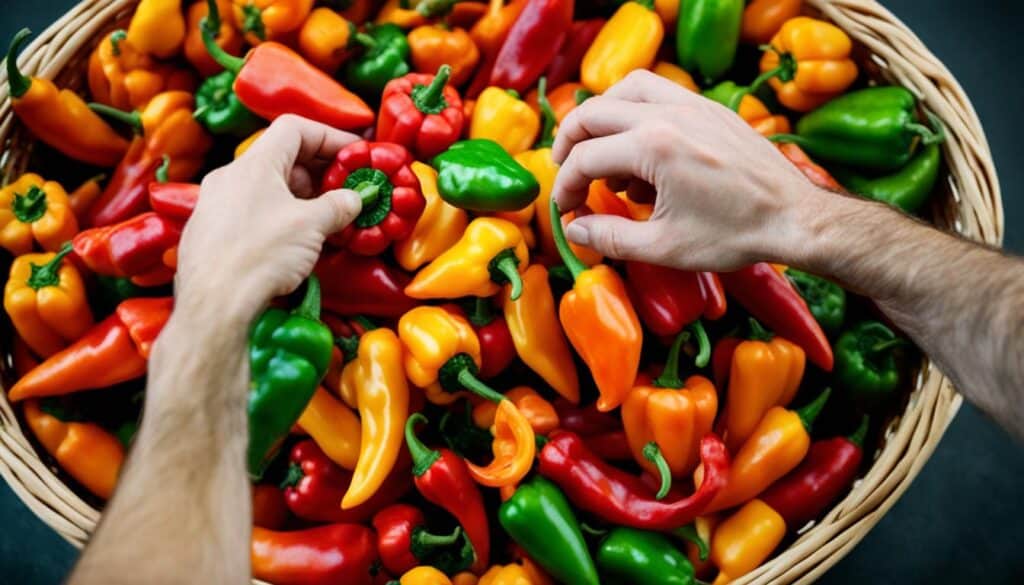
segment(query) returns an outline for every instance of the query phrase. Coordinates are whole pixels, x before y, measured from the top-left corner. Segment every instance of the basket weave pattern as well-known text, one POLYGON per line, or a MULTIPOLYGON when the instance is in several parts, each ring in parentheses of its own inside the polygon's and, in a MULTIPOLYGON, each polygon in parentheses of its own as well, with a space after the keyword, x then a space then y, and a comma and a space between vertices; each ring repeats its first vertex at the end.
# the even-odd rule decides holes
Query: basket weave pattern
MULTIPOLYGON (((942 149, 949 172, 948 198, 935 207, 935 222, 975 240, 999 246, 1003 233, 1003 218, 999 186, 989 148, 977 115, 958 82, 910 30, 874 0, 808 0, 809 5, 850 34, 853 39, 868 49, 886 77, 916 93, 923 105, 943 119, 949 136, 942 149)), ((961 404, 961 398, 937 368, 925 359, 905 411, 891 422, 870 469, 843 500, 780 554, 735 583, 810 583, 848 553, 905 491, 933 451, 961 404)), ((99 520, 100 512, 84 501, 43 462, 25 434, 5 394, 0 391, 0 474, 31 510, 76 547, 82 547, 99 520)), ((83 75, 88 54, 99 36, 125 21, 139 0, 84 0, 40 35, 24 50, 18 63, 26 74, 57 80, 64 87, 83 88, 83 75)), ((0 166, 5 182, 23 171, 32 148, 31 138, 15 121, 8 94, 6 72, 0 72, 0 166)))

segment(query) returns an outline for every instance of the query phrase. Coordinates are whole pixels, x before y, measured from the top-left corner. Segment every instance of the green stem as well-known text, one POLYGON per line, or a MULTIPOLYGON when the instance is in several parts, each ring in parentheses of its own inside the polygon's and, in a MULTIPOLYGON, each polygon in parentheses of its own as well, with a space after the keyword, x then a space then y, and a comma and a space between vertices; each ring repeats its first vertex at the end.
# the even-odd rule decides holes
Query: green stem
POLYGON ((831 394, 831 388, 826 388, 814 401, 802 408, 796 411, 805 429, 810 433, 814 422, 823 409, 831 394))
POLYGON ((933 112, 926 112, 929 122, 938 129, 932 129, 926 125, 914 122, 907 123, 903 128, 921 137, 921 143, 926 146, 943 142, 945 139, 945 128, 940 119, 933 112))
POLYGON ((489 299, 481 297, 473 297, 472 306, 468 316, 470 322, 477 327, 483 327, 493 322, 494 316, 489 299))
POLYGON ((636 3, 650 10, 655 11, 655 4, 654 0, 632 0, 636 3))
POLYGON ((579 276, 583 272, 587 269, 586 265, 575 255, 571 249, 565 235, 564 229, 561 222, 561 213, 554 198, 552 196, 549 203, 550 209, 550 219, 552 227, 553 237, 560 256, 568 269, 574 282, 579 276))
POLYGON ((418 86, 414 88, 412 97, 415 105, 420 112, 431 114, 437 114, 444 110, 447 104, 444 98, 443 91, 450 78, 451 72, 451 67, 446 64, 440 66, 434 78, 428 86, 418 86))
POLYGON ((591 526, 586 522, 579 522, 579 529, 583 534, 599 538, 607 535, 609 531, 604 529, 595 528, 591 526))
POLYGON ((457 377, 459 384, 466 390, 481 397, 497 404, 504 400, 504 396, 479 379, 470 369, 466 368, 460 371, 457 377))
POLYGON ((425 529, 414 532, 412 539, 417 547, 432 548, 447 546, 453 544, 459 540, 462 534, 462 530, 460 526, 456 526, 452 533, 445 535, 439 535, 428 532, 425 529))
POLYGON ((678 373, 678 364, 682 346, 690 337, 690 332, 686 330, 682 330, 676 337, 670 348, 666 361, 665 366, 661 374, 653 383, 655 387, 679 389, 683 387, 683 382, 678 373))
POLYGON ((66 242, 52 259, 44 264, 40 265, 33 263, 30 264, 31 272, 26 284, 35 291, 45 287, 54 286, 59 285, 59 269, 62 262, 67 255, 71 253, 73 249, 71 242, 66 242))
POLYGON ((23 28, 14 36, 10 44, 6 59, 6 63, 10 95, 14 98, 21 98, 29 89, 32 82, 31 78, 22 74, 17 65, 17 56, 25 42, 32 33, 28 28, 23 28))
POLYGON ((909 345, 909 342, 901 338, 894 338, 877 344, 870 348, 866 353, 869 355, 875 355, 896 347, 901 347, 909 345))
POLYGON ((727 106, 734 111, 738 111, 743 98, 757 92, 763 84, 772 78, 778 76, 781 80, 786 81, 792 80, 795 71, 796 63, 792 56, 788 53, 779 53, 780 62, 779 65, 772 69, 761 74, 752 81, 748 86, 744 87, 734 95, 727 106))
POLYGON ((353 190, 357 192, 360 196, 363 208, 370 205, 376 201, 379 195, 380 190, 380 186, 370 181, 366 181, 356 186, 353 190))
POLYGON ((202 27, 207 28, 211 31, 211 35, 215 38, 221 27, 221 19, 218 6, 216 0, 207 0, 208 13, 204 20, 200 23, 202 27))
POLYGON ((711 357, 711 344, 707 333, 701 321, 699 319, 687 326, 694 334, 696 338, 698 346, 698 354, 694 357, 695 365, 699 368, 703 368, 707 366, 711 357))
POLYGON ((21 223, 30 224, 40 219, 46 214, 48 207, 48 202, 46 192, 36 185, 32 185, 24 196, 15 192, 13 201, 11 205, 11 210, 15 218, 21 223))
POLYGON ((119 29, 110 34, 110 38, 112 53, 114 57, 120 57, 121 54, 120 43, 127 39, 127 31, 123 29, 119 29))
POLYGON ((166 183, 169 181, 169 177, 168 173, 171 160, 170 155, 164 154, 160 165, 155 172, 155 177, 158 183, 166 183))
POLYGON ((359 32, 353 38, 354 41, 368 50, 375 48, 378 43, 375 37, 367 33, 359 32))
POLYGON ((290 463, 288 469, 286 476, 279 486, 282 489, 296 486, 298 483, 304 476, 301 466, 295 463, 290 463))
POLYGON ((859 448, 863 448, 864 441, 869 427, 870 419, 868 415, 863 415, 860 424, 853 434, 846 438, 847 440, 859 448))
POLYGON ((554 129, 557 123, 557 119, 549 100, 547 96, 547 78, 542 76, 538 83, 538 104, 541 111, 543 121, 543 125, 537 145, 538 148, 550 147, 554 141, 554 129))
POLYGON ((143 134, 144 130, 140 113, 137 111, 128 112, 103 104, 93 102, 87 105, 90 109, 102 115, 130 126, 135 134, 143 134))
POLYGON ((247 4, 243 9, 243 24, 242 29, 244 33, 253 33, 256 37, 262 41, 266 41, 266 28, 262 18, 262 10, 258 7, 252 4, 247 4))
POLYGON ((506 89, 505 91, 507 95, 508 95, 518 100, 521 99, 521 95, 517 90, 513 89, 506 89))
POLYGON ((704 539, 700 537, 694 524, 690 524, 676 529, 671 533, 681 539, 691 542, 697 546, 699 554, 700 561, 706 561, 709 555, 709 549, 708 545, 704 539))
POLYGON ((671 488, 672 482, 672 478, 671 471, 660 449, 656 443, 652 441, 646 444, 643 449, 643 456, 649 461, 655 464, 660 477, 660 487, 655 496, 655 500, 662 500, 667 496, 671 488))
POLYGON ((768 136, 769 140, 776 143, 794 143, 803 148, 807 148, 809 141, 805 138, 795 134, 779 133, 768 136))
POLYGON ((522 293, 523 287, 522 279, 518 269, 518 259, 513 255, 502 258, 493 267, 504 275, 511 287, 510 299, 514 301, 519 299, 522 293))
POLYGON ((766 329, 754 318, 750 317, 748 321, 750 331, 749 334, 749 338, 753 340, 764 341, 769 341, 773 338, 773 334, 766 329))
POLYGON ((358 357, 358 349, 360 341, 360 337, 357 335, 352 335, 350 336, 339 336, 334 339, 334 344, 341 350, 343 358, 343 362, 347 364, 358 357))
POLYGON ((578 88, 574 93, 574 101, 577 106, 580 105, 588 99, 594 97, 594 93, 589 90, 585 88, 578 88))
POLYGON ((415 426, 420 423, 426 424, 429 420, 421 413, 414 413, 408 417, 405 426, 405 440, 413 462, 412 472, 414 476, 419 477, 423 475, 441 456, 440 452, 436 450, 430 449, 421 441, 417 437, 415 431, 415 426))
POLYGON ((215 42, 215 31, 219 31, 219 28, 211 30, 211 27, 206 23, 210 22, 204 18, 200 23, 201 35, 204 45, 209 55, 214 61, 225 69, 234 73, 238 74, 245 62, 244 58, 231 55, 228 53, 215 42))
POLYGON ((315 274, 311 274, 307 281, 307 289, 304 297, 300 305, 293 310, 293 314, 299 316, 315 321, 319 321, 321 309, 321 291, 320 282, 315 274))

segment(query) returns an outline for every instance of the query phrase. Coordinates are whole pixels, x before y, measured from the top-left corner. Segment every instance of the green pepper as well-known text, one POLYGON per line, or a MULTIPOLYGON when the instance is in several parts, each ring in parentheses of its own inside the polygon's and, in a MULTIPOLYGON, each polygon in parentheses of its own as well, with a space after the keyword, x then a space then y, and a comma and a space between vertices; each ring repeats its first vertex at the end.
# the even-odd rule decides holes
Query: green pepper
POLYGON ((346 82, 347 87, 366 99, 378 102, 386 84, 391 80, 405 75, 411 71, 409 63, 410 55, 410 46, 402 29, 393 23, 368 26, 366 33, 357 33, 354 37, 354 41, 365 48, 363 54, 349 62, 346 68, 346 82))
POLYGON ((848 391, 854 400, 864 406, 876 406, 892 395, 899 385, 900 376, 893 350, 898 347, 907 345, 907 341, 899 337, 885 325, 876 321, 865 321, 844 332, 839 338, 835 346, 835 363, 834 374, 839 383, 848 391))
POLYGON ((539 476, 521 484, 510 498, 500 506, 498 516, 501 525, 516 543, 535 561, 558 581, 578 585, 599 585, 597 572, 576 518, 565 496, 555 484, 539 476))
POLYGON ((231 71, 224 71, 205 80, 200 86, 195 96, 197 108, 194 117, 202 123, 211 133, 219 135, 227 134, 241 137, 248 136, 264 124, 261 120, 240 102, 232 88, 237 74, 231 71))
POLYGON ((788 268, 785 274, 807 304, 811 313, 825 331, 831 335, 837 332, 843 323, 846 307, 846 292, 842 287, 831 281, 796 269, 788 268))
POLYGON ((917 211, 928 201, 936 182, 941 164, 941 152, 938 144, 933 143, 926 146, 901 169, 892 174, 876 177, 867 177, 845 167, 838 167, 830 169, 834 177, 848 190, 862 196, 891 205, 909 213, 917 211))
POLYGON ((686 0, 680 4, 677 25, 676 46, 679 65, 708 83, 720 77, 732 67, 738 45, 744 5, 744 0, 686 0))
POLYGON ((743 99, 747 95, 756 94, 767 81, 776 77, 785 82, 791 81, 795 75, 796 69, 796 61, 791 55, 783 54, 780 58, 780 62, 778 66, 761 74, 746 86, 741 86, 733 81, 724 81, 702 92, 703 96, 719 103, 734 111, 738 111, 743 99))
POLYGON ((604 582, 629 584, 640 583, 657 583, 667 585, 690 585, 694 584, 694 568, 684 553, 679 550, 673 542, 660 533, 625 527, 616 527, 610 531, 600 544, 595 557, 604 582))
POLYGON ((251 381, 248 408, 250 437, 247 457, 250 476, 255 480, 260 479, 282 443, 314 394, 329 365, 333 348, 333 337, 330 329, 319 320, 320 308, 320 285, 316 276, 310 276, 305 296, 301 304, 290 313, 276 308, 268 309, 256 322, 251 332, 249 346, 251 381))
POLYGON ((447 150, 434 158, 432 164, 438 171, 438 191, 443 200, 458 208, 478 212, 513 211, 523 209, 534 201, 539 193, 540 187, 535 177, 512 157, 497 143, 488 139, 471 139, 455 143, 447 150))
POLYGON ((779 134, 771 137, 773 141, 795 142, 812 156, 826 161, 874 170, 889 171, 901 168, 910 160, 918 143, 928 145, 940 143, 946 137, 941 122, 930 112, 928 116, 935 129, 917 122, 915 117, 916 97, 908 90, 898 85, 866 88, 840 96, 802 117, 796 125, 796 134, 779 134))

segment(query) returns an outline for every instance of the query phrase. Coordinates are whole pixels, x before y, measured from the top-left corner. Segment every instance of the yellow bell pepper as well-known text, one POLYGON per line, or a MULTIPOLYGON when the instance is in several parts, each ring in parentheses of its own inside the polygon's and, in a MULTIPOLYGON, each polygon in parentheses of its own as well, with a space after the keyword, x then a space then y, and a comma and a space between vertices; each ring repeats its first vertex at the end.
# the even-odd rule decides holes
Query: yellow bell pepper
POLYGON ((173 57, 181 51, 186 35, 186 23, 180 0, 142 0, 136 8, 127 30, 127 39, 137 50, 156 57, 165 59, 173 57))
POLYGON ((799 112, 810 111, 844 92, 857 79, 858 71, 856 63, 851 59, 852 41, 844 31, 831 23, 807 17, 797 17, 787 21, 772 39, 769 50, 765 51, 760 62, 760 69, 762 73, 778 67, 781 55, 787 55, 797 61, 796 73, 792 80, 785 82, 773 76, 769 81, 782 105, 799 112))
POLYGON ((349 407, 343 404, 322 387, 317 390, 298 421, 298 426, 310 436, 331 460, 346 469, 352 470, 357 466, 361 442, 362 426, 359 420, 349 407))
POLYGON ((0 190, 0 245, 17 257, 31 252, 36 242, 46 251, 56 252, 78 232, 78 222, 70 206, 67 194, 61 185, 53 181, 46 181, 37 174, 27 173, 0 190))
POLYGON ((648 69, 654 62, 664 35, 664 23, 655 11, 652 0, 630 0, 621 5, 601 30, 591 46, 584 55, 581 66, 581 81, 590 90, 600 95, 635 69, 648 69))
POLYGON ((724 585, 742 576, 756 568, 768 558, 782 540, 786 533, 785 521, 779 514, 761 500, 756 499, 750 501, 719 525, 712 536, 710 557, 720 571, 713 585, 724 585))
POLYGON ((532 585, 532 582, 523 567, 517 564, 511 564, 503 566, 493 566, 478 580, 477 585, 532 585))
POLYGON ((674 64, 666 61, 659 61, 653 67, 652 72, 677 84, 687 89, 696 93, 700 91, 696 83, 693 79, 689 72, 674 64))
POLYGON ((419 180, 422 193, 426 201, 426 205, 411 234, 407 239, 394 243, 393 248, 397 262, 404 268, 411 271, 436 258, 457 243, 464 232, 468 223, 468 217, 466 212, 445 202, 439 195, 437 185, 437 172, 431 167, 420 162, 414 162, 410 167, 419 180))
POLYGON ((493 140, 503 147, 508 153, 514 156, 530 149, 536 140, 540 130, 541 122, 539 114, 535 111, 513 91, 507 91, 498 87, 488 87, 479 96, 474 107, 470 125, 470 138, 485 138, 493 140))
POLYGON ((443 573, 437 569, 431 566, 420 566, 412 569, 403 574, 398 582, 401 585, 453 585, 451 580, 443 573))

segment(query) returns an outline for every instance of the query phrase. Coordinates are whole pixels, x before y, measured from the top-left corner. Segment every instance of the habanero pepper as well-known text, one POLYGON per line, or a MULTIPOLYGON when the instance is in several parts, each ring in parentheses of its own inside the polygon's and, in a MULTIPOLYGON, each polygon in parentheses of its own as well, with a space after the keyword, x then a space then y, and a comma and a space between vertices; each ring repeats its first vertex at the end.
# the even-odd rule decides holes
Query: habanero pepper
POLYGON ((419 73, 411 74, 392 80, 385 86, 381 100, 381 107, 377 122, 376 140, 400 144, 413 152, 418 159, 429 159, 443 152, 460 138, 465 121, 462 102, 456 90, 448 83, 452 67, 442 64, 435 75, 419 73))
MULTIPOLYGON (((359 452, 361 447, 362 423, 350 407, 340 401, 324 388, 318 387, 306 405, 296 423, 334 463, 347 470, 355 469, 359 459, 359 452)), ((336 507, 341 500, 340 496, 334 503, 336 507)))
POLYGON ((424 264, 433 260, 457 243, 468 225, 468 216, 465 211, 449 204, 440 197, 437 185, 437 172, 430 166, 420 162, 414 162, 410 168, 419 180, 422 193, 426 202, 424 210, 409 237, 394 244, 393 249, 396 260, 401 267, 407 270, 416 270, 424 264))
POLYGON ((575 0, 527 0, 524 8, 509 30, 496 57, 489 81, 490 85, 523 93, 534 84, 556 55, 564 37, 571 29, 575 0))
POLYGON ((404 574, 420 565, 429 566, 442 570, 442 574, 455 574, 468 568, 476 560, 472 545, 458 526, 448 535, 433 534, 428 530, 423 512, 410 504, 398 503, 380 510, 373 518, 372 525, 377 534, 377 547, 383 567, 392 574, 399 575, 404 574))
POLYGON ((281 40, 300 27, 307 18, 313 8, 314 0, 232 0, 233 8, 232 13, 236 27, 243 33, 247 42, 251 45, 255 46, 267 41, 281 40))
POLYGON ((127 30, 127 40, 133 47, 146 54, 163 59, 172 58, 180 52, 186 35, 186 22, 181 6, 182 0, 141 0, 135 9, 127 30))
POLYGON ((679 64, 684 68, 709 83, 720 77, 732 67, 738 43, 744 6, 743 0, 688 0, 681 4, 677 19, 676 42, 676 52, 679 64))
POLYGON ((213 60, 206 48, 202 35, 203 19, 207 22, 206 26, 211 28, 216 44, 229 54, 238 56, 242 53, 243 38, 231 19, 221 19, 220 15, 231 10, 231 0, 195 0, 187 10, 187 24, 183 52, 185 57, 203 78, 209 78, 223 71, 223 67, 213 60), (214 2, 216 7, 211 14, 210 2, 214 2))
MULTIPOLYGON (((606 23, 604 18, 574 21, 569 32, 565 36, 557 54, 553 57, 544 74, 549 84, 554 87, 559 87, 577 78, 585 55, 606 23)), ((555 92, 552 92, 552 102, 554 97, 555 92)))
POLYGON ((927 203, 933 191, 942 162, 941 150, 937 142, 925 146, 901 168, 892 174, 874 177, 866 176, 844 167, 833 167, 832 172, 845 189, 851 192, 873 200, 882 202, 908 213, 914 213, 927 203))
POLYGON ((786 268, 785 275, 804 299, 810 311, 826 333, 831 335, 838 332, 843 323, 846 310, 846 292, 841 286, 829 280, 801 271, 791 268, 786 268))
POLYGON ((850 57, 852 43, 849 37, 842 29, 828 22, 807 17, 797 17, 786 21, 772 39, 760 62, 760 71, 765 72, 776 68, 781 60, 792 59, 796 60, 796 73, 790 80, 775 78, 769 80, 780 103, 790 109, 801 112, 809 111, 840 95, 856 80, 858 73, 857 65, 850 57))
POLYGON ((900 384, 900 371, 894 356, 894 349, 909 345, 908 341, 897 336, 890 328, 878 321, 863 321, 841 334, 836 344, 836 362, 835 377, 838 382, 857 403, 865 407, 875 407, 891 397, 900 384))
POLYGON ((320 258, 314 270, 322 283, 324 308, 335 313, 348 316, 361 315, 388 318, 397 318, 416 306, 416 301, 404 293, 405 288, 412 279, 408 274, 387 264, 379 257, 357 255, 345 249, 326 254, 320 258))
POLYGON ((581 65, 581 81, 588 89, 599 95, 623 79, 633 70, 649 68, 654 62, 664 35, 664 24, 654 9, 653 0, 629 0, 621 5, 600 31, 583 57, 581 65))
POLYGON ((516 352, 509 328, 504 317, 495 314, 488 298, 475 297, 468 301, 470 306, 468 311, 463 311, 460 307, 453 305, 445 305, 446 309, 451 310, 469 321, 480 342, 481 348, 481 365, 479 375, 485 379, 492 378, 503 372, 516 357, 516 352))
POLYGON ((59 183, 45 180, 37 174, 27 173, 0 189, 0 246, 16 256, 27 254, 33 251, 35 244, 47 251, 56 252, 78 232, 78 222, 72 210, 66 193, 59 183))
POLYGON ((758 498, 744 504, 741 508, 719 524, 711 538, 711 560, 720 570, 712 585, 724 585, 755 569, 772 553, 782 540, 786 532, 786 524, 780 515, 758 498))
POLYGON ((177 219, 170 219, 156 212, 147 212, 118 223, 84 230, 72 239, 75 255, 94 273, 106 276, 128 278, 135 284, 141 286, 156 286, 169 283, 174 279, 175 267, 171 253, 177 248, 182 232, 182 225, 177 219))
POLYGON ((404 76, 411 71, 409 62, 411 50, 404 32, 395 24, 380 24, 367 27, 365 33, 357 33, 354 37, 355 42, 364 48, 364 52, 347 63, 345 73, 346 85, 365 98, 374 101, 378 98, 389 81, 404 76))
POLYGON ((331 524, 302 530, 281 532, 254 526, 252 531, 251 552, 252 574, 253 578, 281 585, 330 585, 340 583, 355 585, 369 585, 373 584, 379 557, 376 548, 376 538, 370 528, 355 524, 331 524))
POLYGON ((309 62, 326 73, 333 75, 347 59, 351 57, 357 44, 354 38, 357 33, 356 25, 330 8, 322 6, 314 9, 298 31, 298 51, 309 62))
POLYGON ((127 39, 127 31, 118 30, 101 40, 90 55, 87 78, 90 94, 95 102, 123 110, 144 108, 154 96, 167 91, 180 91, 191 92, 195 87, 195 76, 189 71, 167 63, 158 62, 136 48, 127 39))
POLYGON ((725 314, 726 302, 724 291, 717 275, 713 273, 683 271, 641 262, 626 262, 627 284, 638 315, 649 330, 660 336, 675 336, 688 325, 703 317, 710 320, 718 319, 725 314))
POLYGON ((626 527, 615 527, 605 535, 598 546, 595 558, 598 568, 603 576, 612 578, 624 583, 659 583, 667 585, 691 585, 695 584, 694 569, 686 555, 670 540, 665 536, 656 532, 639 530, 626 527))
POLYGON ((539 114, 520 98, 519 94, 494 86, 485 89, 479 96, 474 107, 469 129, 469 137, 474 140, 485 139, 495 142, 503 148, 508 155, 514 156, 531 148, 536 140, 541 127, 541 120, 539 114))
POLYGON ((461 28, 447 28, 440 25, 432 24, 418 27, 409 32, 407 39, 410 47, 411 58, 415 71, 424 74, 433 74, 443 65, 448 65, 451 69, 451 85, 457 87, 462 86, 469 78, 480 59, 479 51, 467 32, 461 28))

